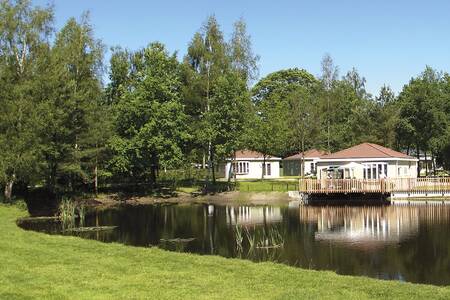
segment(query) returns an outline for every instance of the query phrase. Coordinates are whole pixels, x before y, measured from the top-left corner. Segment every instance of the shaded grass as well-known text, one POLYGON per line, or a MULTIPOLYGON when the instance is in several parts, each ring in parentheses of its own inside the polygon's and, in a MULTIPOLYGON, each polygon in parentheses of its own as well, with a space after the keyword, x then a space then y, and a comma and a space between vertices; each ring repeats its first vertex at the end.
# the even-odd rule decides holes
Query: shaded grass
POLYGON ((139 298, 168 299, 191 298, 200 299, 226 299, 245 298, 249 299, 286 298, 340 298, 344 299, 387 298, 419 299, 430 298, 450 298, 450 288, 378 280, 361 277, 341 276, 331 272, 305 270, 272 263, 255 263, 241 260, 170 252, 152 248, 140 248, 114 244, 109 244, 67 236, 54 236, 22 230, 16 226, 15 219, 26 214, 15 207, 0 205, 0 262, 0 299, 29 298, 78 299, 112 299, 139 298))

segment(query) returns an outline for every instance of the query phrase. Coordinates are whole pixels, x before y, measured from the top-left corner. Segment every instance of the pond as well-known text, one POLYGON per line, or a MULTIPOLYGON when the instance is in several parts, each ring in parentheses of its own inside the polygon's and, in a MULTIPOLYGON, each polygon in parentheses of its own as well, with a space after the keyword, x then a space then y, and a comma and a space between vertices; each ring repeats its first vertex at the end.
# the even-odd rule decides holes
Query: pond
POLYGON ((179 205, 162 205, 130 206, 100 211, 86 216, 84 226, 118 226, 102 231, 79 232, 67 230, 63 231, 60 223, 54 220, 31 223, 23 222, 20 227, 52 234, 70 234, 106 242, 117 242, 129 245, 145 247, 156 246, 167 250, 234 257, 256 261, 272 261, 310 269, 335 271, 339 274, 357 275, 419 283, 428 283, 438 285, 450 285, 450 206, 441 205, 437 206, 310 206, 290 207, 286 205, 242 206, 228 206, 201 204, 181 204, 179 205))

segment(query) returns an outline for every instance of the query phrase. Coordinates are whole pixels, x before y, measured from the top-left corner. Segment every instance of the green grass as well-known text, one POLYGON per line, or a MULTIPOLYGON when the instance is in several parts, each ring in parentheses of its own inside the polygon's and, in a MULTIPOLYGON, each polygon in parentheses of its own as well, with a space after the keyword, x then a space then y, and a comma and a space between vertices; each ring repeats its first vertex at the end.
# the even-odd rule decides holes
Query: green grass
POLYGON ((200 299, 224 299, 311 298, 316 299, 331 298, 354 299, 377 298, 400 298, 407 299, 450 298, 450 288, 378 280, 361 277, 341 276, 331 272, 305 270, 272 263, 256 263, 234 259, 169 252, 153 248, 140 248, 114 244, 108 244, 74 237, 54 236, 22 230, 16 226, 15 220, 26 213, 12 206, 0 205, 0 299, 34 299, 39 298, 62 299, 123 299, 128 298, 177 299, 181 298, 200 299))
POLYGON ((268 192, 272 191, 281 192, 294 191, 298 190, 298 182, 294 181, 267 180, 262 181, 238 181, 237 187, 239 191, 244 192, 268 192))

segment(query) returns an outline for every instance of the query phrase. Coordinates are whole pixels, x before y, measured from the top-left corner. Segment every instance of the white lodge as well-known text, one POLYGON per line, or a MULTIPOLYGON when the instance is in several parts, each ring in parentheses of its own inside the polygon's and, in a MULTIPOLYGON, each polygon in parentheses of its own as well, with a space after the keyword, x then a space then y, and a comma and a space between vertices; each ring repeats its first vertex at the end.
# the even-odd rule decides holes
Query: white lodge
POLYGON ((229 176, 233 177, 235 172, 237 179, 261 179, 264 172, 264 178, 280 178, 280 164, 281 158, 267 155, 264 162, 264 155, 258 152, 246 150, 241 151, 237 151, 235 161, 231 158, 227 159, 224 165, 219 168, 220 175, 228 179, 229 176))
POLYGON ((417 159, 400 152, 375 144, 369 143, 363 143, 337 152, 323 156, 317 161, 317 179, 373 179, 396 178, 417 178, 417 159))

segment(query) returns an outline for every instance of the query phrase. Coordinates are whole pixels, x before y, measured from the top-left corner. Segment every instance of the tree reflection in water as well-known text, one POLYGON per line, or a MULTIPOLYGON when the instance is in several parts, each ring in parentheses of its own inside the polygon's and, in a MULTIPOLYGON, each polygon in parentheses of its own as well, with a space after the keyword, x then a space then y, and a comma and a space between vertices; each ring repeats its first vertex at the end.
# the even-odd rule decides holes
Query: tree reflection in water
MULTIPOLYGON (((246 205, 216 206, 205 204, 194 205, 170 205, 136 206, 101 211, 93 215, 87 215, 85 220, 86 226, 119 226, 114 231, 77 233, 82 237, 137 246, 157 246, 167 250, 219 255, 227 257, 237 257, 259 261, 270 260, 307 268, 332 270, 342 274, 362 275, 380 278, 439 284, 450 284, 450 206, 380 206, 362 207, 340 206, 318 207, 305 206, 294 208, 286 206, 250 206, 246 205)), ((61 225, 50 221, 45 223, 21 224, 24 228, 52 233, 61 234, 61 225)))

